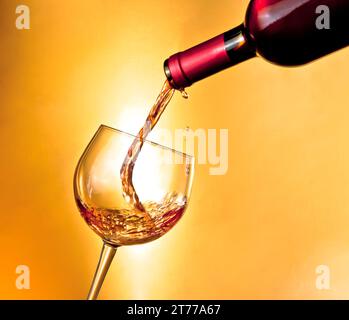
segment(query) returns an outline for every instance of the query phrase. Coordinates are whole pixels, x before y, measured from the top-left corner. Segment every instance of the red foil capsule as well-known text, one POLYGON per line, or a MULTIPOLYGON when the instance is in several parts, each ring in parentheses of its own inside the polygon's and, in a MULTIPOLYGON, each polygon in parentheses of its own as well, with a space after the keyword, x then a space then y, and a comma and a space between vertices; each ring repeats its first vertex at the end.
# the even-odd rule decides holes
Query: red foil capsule
POLYGON ((170 71, 174 87, 178 89, 184 88, 189 86, 193 83, 209 76, 212 74, 217 72, 230 66, 230 59, 225 49, 224 35, 222 34, 183 52, 180 52, 173 55, 167 60, 167 66, 170 71))

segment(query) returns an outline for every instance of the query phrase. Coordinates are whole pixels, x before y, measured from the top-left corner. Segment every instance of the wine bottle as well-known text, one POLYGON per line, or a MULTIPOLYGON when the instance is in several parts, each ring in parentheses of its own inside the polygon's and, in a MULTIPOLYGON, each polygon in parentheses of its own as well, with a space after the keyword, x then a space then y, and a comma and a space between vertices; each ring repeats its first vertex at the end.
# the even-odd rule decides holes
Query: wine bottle
POLYGON ((283 66, 296 66, 308 63, 349 45, 349 0, 252 0, 249 4, 244 23, 237 27, 185 51, 174 54, 165 61, 164 68, 166 76, 175 89, 183 89, 198 81, 210 76, 222 70, 254 57, 259 56, 272 63, 283 66))

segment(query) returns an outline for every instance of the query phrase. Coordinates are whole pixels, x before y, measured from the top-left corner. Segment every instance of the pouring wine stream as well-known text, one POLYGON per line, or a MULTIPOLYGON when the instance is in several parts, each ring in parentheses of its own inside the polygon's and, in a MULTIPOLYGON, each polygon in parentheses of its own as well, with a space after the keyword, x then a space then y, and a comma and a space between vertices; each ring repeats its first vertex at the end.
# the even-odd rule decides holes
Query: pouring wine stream
POLYGON ((151 222, 152 220, 151 216, 147 212, 141 202, 134 187, 132 179, 134 167, 145 140, 148 135, 157 123, 168 104, 171 100, 175 91, 167 79, 166 80, 155 103, 151 109, 142 128, 141 128, 129 149, 122 165, 120 172, 124 197, 129 204, 144 214, 144 218, 151 222))

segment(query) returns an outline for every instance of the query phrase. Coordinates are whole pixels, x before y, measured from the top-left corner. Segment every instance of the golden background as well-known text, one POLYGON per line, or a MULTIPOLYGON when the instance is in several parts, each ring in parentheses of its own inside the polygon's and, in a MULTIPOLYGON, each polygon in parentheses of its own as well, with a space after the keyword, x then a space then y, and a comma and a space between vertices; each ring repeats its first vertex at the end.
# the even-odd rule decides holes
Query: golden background
MULTIPOLYGON (((209 176, 208 165, 197 165, 190 205, 183 219, 170 233, 153 243, 119 249, 99 298, 108 299, 135 299, 332 298, 349 298, 349 96, 348 92, 349 48, 301 68, 287 69, 272 65, 260 59, 254 59, 197 84, 188 90, 191 98, 186 101, 177 94, 159 123, 160 128, 229 128, 229 172, 223 176, 209 176), (331 290, 316 290, 316 266, 325 264, 331 269, 331 290)), ((0 138, 1 148, 0 299, 84 299, 94 274, 102 242, 84 223, 74 203, 72 184, 74 169, 81 154, 97 128, 102 123, 135 133, 141 125, 164 80, 162 62, 170 55, 230 29, 242 21, 248 1, 221 0, 169 1, 152 0, 132 1, 101 0, 47 1, 18 1, 0 0, 0 138), (27 4, 31 11, 31 30, 15 29, 15 9, 18 4, 27 4), (31 273, 31 290, 16 290, 16 265, 29 265, 31 273)))

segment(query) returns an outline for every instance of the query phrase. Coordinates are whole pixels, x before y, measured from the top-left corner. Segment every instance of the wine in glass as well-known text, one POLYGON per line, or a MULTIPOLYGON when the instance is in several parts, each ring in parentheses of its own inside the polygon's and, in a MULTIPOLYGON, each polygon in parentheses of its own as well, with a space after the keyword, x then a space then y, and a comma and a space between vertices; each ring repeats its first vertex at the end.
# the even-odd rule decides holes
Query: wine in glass
POLYGON ((91 229, 103 239, 103 248, 88 297, 89 301, 96 299, 113 258, 118 247, 126 245, 142 244, 159 238, 171 229, 182 216, 187 206, 192 184, 194 165, 193 157, 188 155, 149 141, 142 139, 142 150, 137 157, 132 176, 132 182, 143 209, 135 207, 123 192, 123 187, 120 172, 125 156, 129 151, 129 147, 135 140, 140 138, 116 129, 102 125, 98 130, 83 154, 76 169, 74 179, 74 192, 77 205, 82 216, 91 229))

